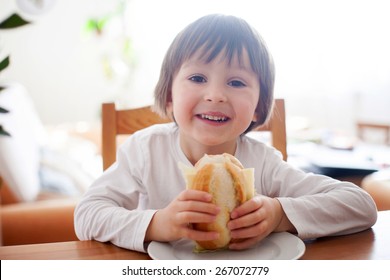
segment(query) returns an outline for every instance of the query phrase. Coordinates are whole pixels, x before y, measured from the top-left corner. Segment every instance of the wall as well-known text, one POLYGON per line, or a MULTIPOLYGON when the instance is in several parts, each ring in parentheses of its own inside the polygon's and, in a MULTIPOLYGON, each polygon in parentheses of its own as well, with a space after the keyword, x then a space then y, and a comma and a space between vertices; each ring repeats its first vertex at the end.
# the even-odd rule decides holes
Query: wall
MULTIPOLYGON (((26 87, 32 96, 44 123, 54 124, 63 122, 96 121, 100 116, 100 106, 102 102, 116 100, 130 106, 137 106, 151 103, 153 89, 159 74, 160 63, 167 47, 177 32, 190 22, 202 15, 215 12, 230 13, 244 17, 261 32, 268 44, 275 59, 277 73, 275 95, 287 99, 287 116, 298 116, 308 118, 312 126, 342 129, 353 132, 355 119, 366 119, 382 122, 390 122, 390 70, 390 22, 384 1, 377 0, 351 1, 252 1, 242 0, 238 6, 235 1, 198 1, 190 5, 185 1, 173 1, 132 0, 128 13, 130 25, 129 32, 134 40, 134 50, 136 57, 136 70, 126 74, 131 78, 131 84, 123 88, 120 80, 108 79, 102 67, 102 57, 108 44, 113 42, 113 36, 102 39, 86 34, 83 30, 86 20, 93 16, 103 15, 115 10, 119 1, 89 0, 78 1, 74 0, 64 1, 60 0, 50 12, 34 20, 34 24, 13 31, 0 34, 4 53, 11 53, 12 65, 2 76, 2 80, 18 81, 26 87)), ((0 17, 16 9, 13 0, 2 0, 0 4, 0 17)))
MULTIPOLYGON (((4 73, 2 80, 19 82, 27 88, 33 99, 39 112, 40 116, 45 123, 54 124, 63 122, 90 121, 98 119, 100 115, 100 106, 102 102, 107 100, 111 101, 115 95, 113 84, 105 78, 101 60, 101 48, 99 41, 85 33, 83 29, 89 17, 103 15, 116 8, 115 1, 94 0, 74 1, 58 1, 52 10, 43 16, 31 18, 33 23, 22 28, 1 32, 1 43, 4 47, 2 54, 11 54, 11 65, 4 73)), ((0 16, 9 14, 17 9, 13 1, 7 0, 0 3, 2 7, 0 16)))

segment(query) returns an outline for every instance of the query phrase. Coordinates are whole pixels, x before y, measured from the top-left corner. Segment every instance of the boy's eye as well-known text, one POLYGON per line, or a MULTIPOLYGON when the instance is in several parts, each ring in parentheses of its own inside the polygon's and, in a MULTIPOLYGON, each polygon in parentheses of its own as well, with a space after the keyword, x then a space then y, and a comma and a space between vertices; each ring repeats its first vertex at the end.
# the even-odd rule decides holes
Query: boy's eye
POLYGON ((229 86, 236 87, 243 87, 247 86, 241 81, 237 80, 232 80, 234 81, 230 81, 228 84, 229 86))
POLYGON ((191 76, 189 79, 189 80, 194 82, 197 83, 202 83, 206 82, 206 80, 203 76, 197 75, 193 75, 195 76, 191 76))

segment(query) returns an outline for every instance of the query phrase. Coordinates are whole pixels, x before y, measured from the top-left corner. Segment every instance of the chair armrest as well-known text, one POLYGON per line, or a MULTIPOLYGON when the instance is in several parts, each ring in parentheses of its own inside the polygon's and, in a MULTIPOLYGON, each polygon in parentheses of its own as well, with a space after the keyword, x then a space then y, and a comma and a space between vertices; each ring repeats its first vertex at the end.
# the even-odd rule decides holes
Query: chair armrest
POLYGON ((78 200, 74 198, 70 199, 57 199, 5 205, 0 207, 0 214, 3 245, 16 245, 54 242, 71 241, 78 240, 75 234, 74 227, 74 210, 78 200))

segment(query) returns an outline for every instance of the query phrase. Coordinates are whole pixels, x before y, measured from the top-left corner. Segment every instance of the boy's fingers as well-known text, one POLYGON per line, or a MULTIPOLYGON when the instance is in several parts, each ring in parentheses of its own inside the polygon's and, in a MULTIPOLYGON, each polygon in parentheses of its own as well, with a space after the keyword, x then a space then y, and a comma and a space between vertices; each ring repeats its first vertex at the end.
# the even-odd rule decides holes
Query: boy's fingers
POLYGON ((256 210, 261 207, 262 203, 262 200, 260 196, 257 196, 246 202, 234 209, 231 213, 231 217, 232 219, 236 219, 242 216, 252 212, 256 210))
POLYGON ((213 215, 217 215, 220 211, 220 207, 214 204, 205 202, 193 201, 182 201, 180 202, 179 211, 177 211, 181 213, 194 212, 205 213, 213 215))
POLYGON ((178 220, 180 224, 197 223, 211 223, 215 221, 216 217, 216 215, 212 215, 204 213, 196 212, 182 212, 178 214, 178 220))
POLYGON ((258 236, 262 238, 268 234, 268 227, 267 222, 263 222, 249 227, 245 227, 231 231, 231 237, 235 239, 253 238, 258 236))
POLYGON ((190 200, 194 200, 207 202, 211 202, 212 198, 212 195, 208 193, 203 191, 193 190, 185 190, 187 191, 183 191, 179 196, 178 199, 182 201, 190 200))
POLYGON ((214 215, 219 214, 220 208, 211 202, 212 197, 209 193, 201 191, 193 190, 187 190, 182 192, 177 199, 179 203, 178 206, 179 206, 178 211, 181 212, 197 212, 206 213, 214 215))
POLYGON ((230 230, 233 230, 239 228, 244 228, 253 226, 262 222, 266 219, 266 215, 262 209, 258 209, 257 211, 252 212, 248 214, 229 221, 227 225, 230 230))

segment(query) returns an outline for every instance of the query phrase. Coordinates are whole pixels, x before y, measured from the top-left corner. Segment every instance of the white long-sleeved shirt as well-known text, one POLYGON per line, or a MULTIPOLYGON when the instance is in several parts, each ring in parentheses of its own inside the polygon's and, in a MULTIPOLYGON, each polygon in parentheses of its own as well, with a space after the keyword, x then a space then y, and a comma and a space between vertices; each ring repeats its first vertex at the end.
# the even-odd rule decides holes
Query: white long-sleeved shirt
MULTIPOLYGON (((109 168, 92 184, 75 210, 75 229, 79 240, 89 240, 93 239, 103 242, 109 241, 120 247, 145 252, 144 238, 151 219, 156 211, 165 207, 181 192, 185 189, 185 181, 178 166, 178 162, 191 165, 179 146, 179 135, 177 126, 173 123, 153 126, 133 134, 119 148, 116 162, 109 168)), ((246 136, 241 136, 237 141, 237 147, 235 155, 245 167, 255 169, 255 187, 258 194, 278 198, 287 216, 297 230, 299 238, 305 239, 331 235, 347 234, 367 229, 375 223, 377 215, 375 203, 367 193, 351 183, 338 181, 325 176, 306 173, 293 167, 281 159, 281 154, 271 147, 246 136)))

